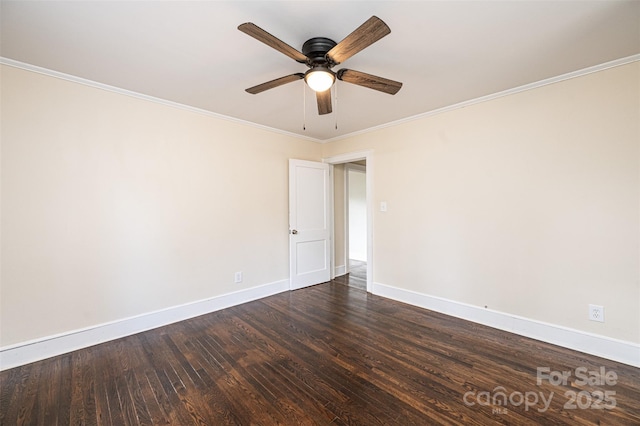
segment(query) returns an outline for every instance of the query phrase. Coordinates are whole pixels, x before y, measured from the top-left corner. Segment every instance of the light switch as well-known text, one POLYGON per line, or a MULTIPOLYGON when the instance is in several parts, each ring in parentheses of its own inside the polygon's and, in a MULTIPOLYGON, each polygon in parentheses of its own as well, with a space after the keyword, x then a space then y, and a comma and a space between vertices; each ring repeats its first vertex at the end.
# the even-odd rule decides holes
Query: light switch
POLYGON ((383 201, 381 202, 380 203, 380 211, 382 212, 386 212, 387 210, 387 202, 383 201))

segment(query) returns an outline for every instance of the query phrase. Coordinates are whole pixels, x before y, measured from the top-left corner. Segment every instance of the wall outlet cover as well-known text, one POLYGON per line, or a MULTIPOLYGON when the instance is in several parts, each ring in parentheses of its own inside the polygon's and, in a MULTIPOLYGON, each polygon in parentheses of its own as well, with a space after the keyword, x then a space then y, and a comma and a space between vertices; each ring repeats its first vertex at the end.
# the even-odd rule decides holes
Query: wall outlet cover
POLYGON ((589 304, 589 320, 594 321, 600 322, 604 322, 604 307, 599 305, 595 305, 589 304))

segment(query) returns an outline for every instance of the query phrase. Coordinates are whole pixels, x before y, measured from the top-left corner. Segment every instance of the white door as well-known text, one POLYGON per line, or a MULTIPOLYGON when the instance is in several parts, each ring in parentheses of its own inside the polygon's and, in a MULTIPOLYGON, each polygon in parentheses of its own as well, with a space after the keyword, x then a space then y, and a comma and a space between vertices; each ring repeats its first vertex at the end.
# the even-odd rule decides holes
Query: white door
POLYGON ((290 256, 290 286, 292 290, 328 281, 330 280, 330 206, 329 202, 330 186, 329 164, 291 159, 289 159, 289 228, 290 256))

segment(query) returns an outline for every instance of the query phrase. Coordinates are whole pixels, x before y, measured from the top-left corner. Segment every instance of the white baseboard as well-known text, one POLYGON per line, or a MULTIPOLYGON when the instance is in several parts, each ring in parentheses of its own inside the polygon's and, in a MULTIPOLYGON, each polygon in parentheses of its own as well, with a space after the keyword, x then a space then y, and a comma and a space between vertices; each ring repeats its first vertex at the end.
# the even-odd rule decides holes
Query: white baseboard
POLYGON ((258 286, 247 289, 140 315, 94 326, 0 348, 0 371, 59 355, 105 342, 152 329, 212 312, 272 295, 289 290, 289 279, 258 286))
POLYGON ((446 299, 394 287, 379 283, 373 283, 373 290, 374 294, 477 323, 574 350, 601 357, 640 368, 640 345, 632 342, 624 341, 543 322, 446 299))
MULTIPOLYGON (((0 348, 0 371, 48 358, 191 318, 279 293, 289 290, 289 280, 280 281, 230 293, 133 317, 0 348)), ((381 296, 517 334, 637 367, 640 367, 640 345, 631 342, 623 341, 496 311, 373 282, 373 293, 381 296)), ((343 266, 335 268, 337 277, 340 268, 347 269, 343 266)))
POLYGON ((334 271, 334 276, 336 277, 344 275, 347 273, 345 265, 341 265, 339 266, 335 266, 334 271))

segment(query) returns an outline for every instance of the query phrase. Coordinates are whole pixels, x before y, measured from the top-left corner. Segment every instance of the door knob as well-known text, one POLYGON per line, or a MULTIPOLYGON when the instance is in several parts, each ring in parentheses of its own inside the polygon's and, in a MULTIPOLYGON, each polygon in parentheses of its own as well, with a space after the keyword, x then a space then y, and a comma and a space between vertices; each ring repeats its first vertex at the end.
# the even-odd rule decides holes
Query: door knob
POLYGON ((291 230, 291 234, 298 234, 298 231, 294 229, 295 230, 291 230))

